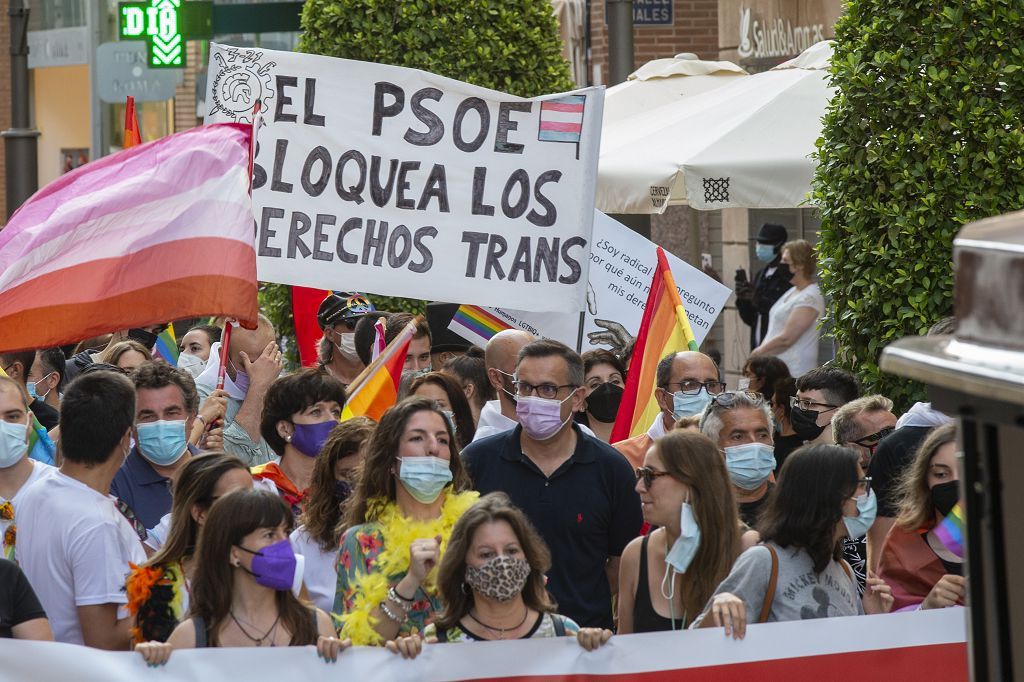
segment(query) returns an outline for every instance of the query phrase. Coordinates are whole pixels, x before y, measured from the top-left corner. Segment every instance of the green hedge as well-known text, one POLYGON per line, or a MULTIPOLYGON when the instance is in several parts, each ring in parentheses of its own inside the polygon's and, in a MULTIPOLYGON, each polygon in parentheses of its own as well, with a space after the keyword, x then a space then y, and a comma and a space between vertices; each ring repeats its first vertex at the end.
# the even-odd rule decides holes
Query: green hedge
POLYGON ((880 372, 877 362, 882 348, 902 336, 921 334, 952 310, 952 239, 966 222, 1024 208, 1024 5, 1018 0, 915 1, 851 0, 836 27, 836 48, 830 72, 838 92, 827 112, 817 151, 819 162, 812 195, 823 215, 819 257, 823 293, 831 300, 829 312, 839 347, 839 363, 858 373, 868 391, 887 394, 902 408, 922 396, 921 386, 880 372))
MULTIPOLYGON (((416 68, 520 96, 528 97, 574 89, 568 63, 562 56, 557 23, 549 0, 306 0, 302 16, 303 33, 298 50, 304 52, 416 68)), ((293 323, 288 286, 260 284, 260 304, 283 338, 289 362, 296 364, 293 323)), ((376 306, 383 310, 425 313, 425 301, 370 295, 376 306)))

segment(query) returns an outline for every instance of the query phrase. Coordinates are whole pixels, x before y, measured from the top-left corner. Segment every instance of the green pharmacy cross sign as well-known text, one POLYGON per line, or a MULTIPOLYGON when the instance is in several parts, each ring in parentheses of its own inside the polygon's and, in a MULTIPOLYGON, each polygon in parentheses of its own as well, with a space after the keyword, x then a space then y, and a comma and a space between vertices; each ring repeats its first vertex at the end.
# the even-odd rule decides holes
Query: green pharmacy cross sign
POLYGON ((184 2, 180 0, 150 0, 139 2, 121 2, 118 7, 118 31, 120 40, 143 40, 147 43, 150 68, 183 68, 186 64, 185 41, 189 39, 207 39, 213 36, 212 26, 213 2, 184 2))

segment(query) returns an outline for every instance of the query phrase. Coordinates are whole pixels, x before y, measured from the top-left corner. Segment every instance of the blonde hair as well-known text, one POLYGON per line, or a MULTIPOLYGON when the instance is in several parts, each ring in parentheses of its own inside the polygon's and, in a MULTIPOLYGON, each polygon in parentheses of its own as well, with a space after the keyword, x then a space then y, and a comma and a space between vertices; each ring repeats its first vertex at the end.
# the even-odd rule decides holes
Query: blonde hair
POLYGON ((840 407, 833 416, 831 422, 833 430, 833 436, 835 444, 844 444, 852 441, 857 437, 863 438, 865 436, 857 436, 857 426, 855 419, 859 414, 875 412, 891 412, 893 405, 892 401, 884 396, 877 394, 865 396, 850 402, 840 407))
POLYGON ((793 270, 799 272, 809 279, 814 277, 816 270, 816 257, 814 249, 810 243, 805 240, 800 239, 787 242, 782 246, 781 252, 788 251, 793 270))
POLYGON ((940 447, 956 440, 956 428, 954 424, 948 424, 936 428, 926 437, 916 452, 914 458, 899 481, 898 491, 900 502, 900 508, 896 523, 902 529, 911 532, 923 527, 932 525, 935 515, 927 478, 932 459, 940 447))

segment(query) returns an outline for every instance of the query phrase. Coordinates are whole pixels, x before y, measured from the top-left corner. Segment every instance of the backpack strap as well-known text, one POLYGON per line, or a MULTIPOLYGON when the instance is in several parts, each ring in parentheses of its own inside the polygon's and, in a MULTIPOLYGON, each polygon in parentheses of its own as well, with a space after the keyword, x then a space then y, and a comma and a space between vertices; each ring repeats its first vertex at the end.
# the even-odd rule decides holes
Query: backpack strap
POLYGON ((556 613, 550 613, 552 620, 554 632, 556 637, 562 637, 566 635, 566 627, 562 616, 556 613))
POLYGON ((777 585, 779 568, 779 563, 776 550, 769 544, 761 543, 770 552, 772 565, 768 585, 764 597, 763 605, 757 623, 763 623, 767 622, 773 603, 777 585))

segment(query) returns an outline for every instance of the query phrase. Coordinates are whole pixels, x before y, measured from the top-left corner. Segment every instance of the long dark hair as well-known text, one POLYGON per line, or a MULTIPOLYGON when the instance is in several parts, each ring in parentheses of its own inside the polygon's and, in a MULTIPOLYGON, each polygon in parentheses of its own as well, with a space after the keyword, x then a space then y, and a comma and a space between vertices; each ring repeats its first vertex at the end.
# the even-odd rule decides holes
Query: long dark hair
POLYGON ((422 411, 432 412, 440 416, 446 427, 449 436, 450 464, 453 480, 445 490, 458 493, 469 490, 472 484, 462 463, 459 449, 444 414, 432 400, 410 396, 387 410, 382 417, 368 446, 367 456, 364 462, 358 484, 349 502, 345 507, 342 522, 338 530, 339 538, 349 528, 367 522, 368 501, 381 496, 390 501, 396 500, 396 482, 392 472, 406 424, 413 415, 422 411))
POLYGON ((200 528, 192 515, 192 508, 197 506, 204 510, 209 510, 216 485, 223 475, 237 468, 248 473, 248 468, 237 457, 221 452, 209 452, 193 458, 183 466, 173 486, 170 529, 165 544, 143 565, 156 566, 190 558, 195 552, 200 528))
MULTIPOLYGON (((234 588, 234 569, 230 563, 230 548, 239 545, 248 534, 260 528, 277 528, 283 524, 288 532, 292 531, 293 519, 290 508, 278 495, 265 490, 252 489, 234 491, 217 500, 212 506, 199 539, 196 563, 191 592, 190 616, 202 618, 206 625, 210 646, 218 646, 218 632, 230 612, 234 588)), ((277 590, 276 601, 282 625, 291 633, 290 647, 316 644, 318 632, 310 615, 311 605, 300 601, 288 590, 277 590)))
POLYGON ((342 504, 335 497, 335 467, 338 461, 358 453, 373 433, 376 425, 371 418, 363 416, 346 420, 332 430, 315 462, 307 501, 302 516, 302 521, 309 536, 314 539, 324 552, 337 550, 339 537, 336 531, 342 516, 342 504))
POLYGON ((458 381, 450 375, 439 371, 434 371, 418 377, 410 384, 409 394, 414 395, 417 389, 426 384, 433 384, 445 392, 453 413, 456 427, 456 436, 460 449, 465 447, 472 442, 476 430, 470 405, 458 381))
POLYGON ((482 409, 485 403, 496 398, 495 390, 488 380, 486 364, 482 350, 475 346, 462 355, 449 359, 444 365, 442 371, 453 374, 464 386, 471 384, 474 388, 472 401, 478 409, 482 409))
POLYGON ((842 543, 835 540, 837 523, 841 522, 843 502, 855 493, 857 487, 859 455, 851 449, 835 445, 818 444, 801 447, 789 455, 783 464, 777 484, 761 512, 757 527, 763 542, 771 541, 782 547, 793 547, 803 549, 811 556, 815 573, 823 572, 832 560, 839 560, 842 555, 842 543))
POLYGON ((781 380, 791 378, 789 369, 785 362, 776 356, 766 355, 757 355, 748 359, 743 371, 748 370, 761 380, 761 386, 759 391, 767 400, 771 400, 774 395, 777 383, 781 380))
POLYGON ((717 587, 728 574, 740 549, 740 524, 731 482, 722 456, 715 444, 704 434, 677 430, 672 430, 654 443, 664 468, 671 476, 689 487, 691 496, 690 502, 701 534, 701 543, 686 574, 682 587, 682 601, 685 613, 695 617, 709 600, 717 587))
POLYGON ((462 515, 454 527, 438 569, 438 589, 444 604, 444 612, 435 620, 439 629, 450 629, 468 614, 474 603, 473 592, 463 590, 466 568, 466 557, 471 547, 477 529, 485 523, 504 521, 510 525, 523 551, 523 557, 530 566, 531 570, 522 592, 523 599, 526 606, 540 612, 554 612, 558 607, 545 588, 545 575, 551 566, 551 556, 547 546, 522 511, 513 505, 505 493, 495 492, 482 497, 462 515))

